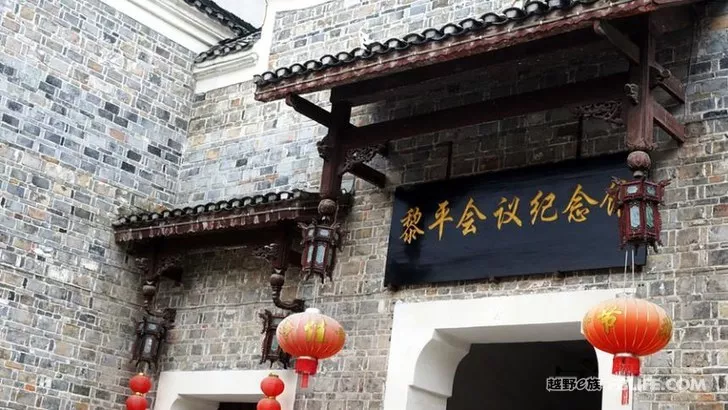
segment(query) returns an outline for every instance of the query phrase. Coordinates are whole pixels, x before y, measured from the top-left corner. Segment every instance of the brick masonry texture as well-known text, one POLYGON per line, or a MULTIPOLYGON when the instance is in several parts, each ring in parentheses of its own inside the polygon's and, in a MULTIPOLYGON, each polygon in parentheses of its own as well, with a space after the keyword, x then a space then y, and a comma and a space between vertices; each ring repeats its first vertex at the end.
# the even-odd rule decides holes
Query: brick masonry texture
POLYGON ((9 1, 0 1, 0 409, 119 409, 128 394, 129 360, 135 319, 139 317, 139 273, 113 241, 111 223, 119 213, 175 203, 182 149, 186 136, 192 102, 191 87, 193 54, 97 1, 41 0, 9 1))
MULTIPOLYGON (((344 225, 347 235, 333 283, 321 287, 301 282, 298 272, 289 269, 286 297, 303 297, 340 321, 350 337, 339 357, 323 362, 314 392, 299 396, 296 409, 381 409, 394 303, 628 286, 619 271, 575 272, 564 276, 548 275, 508 279, 498 283, 474 282, 408 287, 394 293, 382 288, 394 186, 441 179, 446 175, 446 142, 453 142, 452 176, 460 176, 573 158, 576 153, 577 122, 571 111, 558 109, 400 141, 393 145, 389 159, 376 158, 372 165, 388 174, 388 187, 382 191, 357 180, 355 206, 344 225)), ((663 133, 658 134, 661 149, 654 153, 655 178, 671 178, 664 215, 664 245, 658 254, 650 254, 646 268, 638 273, 639 293, 664 307, 675 320, 675 335, 668 349, 645 360, 644 372, 658 377, 689 376, 705 379, 707 392, 637 393, 637 409, 720 409, 728 402, 726 339, 728 264, 728 120, 725 109, 728 98, 728 3, 712 2, 702 13, 696 26, 660 38, 658 59, 688 84, 689 103, 672 111, 689 125, 691 137, 680 149, 663 133)), ((259 103, 252 99, 253 85, 246 83, 196 96, 188 148, 183 159, 179 201, 187 204, 282 188, 317 186, 321 164, 313 143, 325 135, 324 129, 294 113, 283 102, 259 103)), ((161 297, 180 310, 164 367, 168 370, 258 369, 261 324, 254 320, 261 309, 272 309, 267 282, 270 267, 255 260, 246 249, 206 252, 188 257, 182 286, 168 286, 161 297)), ((351 1, 332 1, 313 8, 278 14, 271 68, 358 46, 358 32, 363 29, 376 41, 502 7, 500 3, 457 1, 351 1)), ((425 112, 433 109, 600 76, 628 68, 610 49, 589 49, 585 54, 571 51, 496 67, 420 90, 401 101, 355 108, 353 122, 357 125, 425 112), (434 102, 417 97, 426 94, 438 96, 434 102)), ((588 156, 623 150, 623 129, 593 119, 586 121, 582 155, 588 156)), ((328 109, 328 95, 324 92, 305 96, 328 109)))
MULTIPOLYGON (((110 237, 110 221, 119 206, 185 205, 289 188, 316 189, 322 164, 314 146, 326 130, 293 112, 282 102, 255 103, 251 81, 195 96, 189 94, 191 55, 97 2, 11 2, 0 0, 2 42, 0 120, 0 189, 2 193, 0 309, 1 326, 0 408, 113 408, 124 398, 131 334, 131 317, 138 313, 138 277, 110 237), (86 17, 75 32, 63 14, 78 17, 82 8, 86 17), (128 64, 122 75, 116 72, 119 62, 100 63, 102 54, 128 64), (64 104, 66 93, 76 95, 69 87, 78 87, 78 103, 64 104), (119 118, 128 120, 133 132, 120 127, 119 118), (39 80, 25 80, 36 68, 39 80), (70 37, 86 45, 76 50, 70 37), (106 34, 118 39, 108 44, 106 34)), ((497 283, 475 282, 406 287, 394 293, 382 288, 394 186, 441 179, 446 175, 446 142, 453 142, 453 177, 562 160, 576 156, 577 120, 569 110, 548 111, 396 142, 388 159, 376 158, 372 165, 388 174, 388 187, 382 191, 356 180, 355 206, 343 225, 347 232, 334 281, 323 286, 300 282, 298 273, 290 269, 283 297, 301 296, 341 322, 350 337, 344 350, 335 358, 324 361, 313 392, 298 396, 296 410, 380 409, 383 395, 394 303, 626 286, 621 272, 598 271, 514 278, 497 283)), ((713 0, 701 15, 695 32, 689 28, 660 39, 658 59, 688 84, 689 103, 673 111, 690 126, 691 139, 679 150, 664 134, 659 136, 661 149, 653 155, 657 178, 673 178, 666 195, 664 246, 638 275, 641 293, 667 309, 676 322, 675 336, 668 349, 646 360, 644 372, 664 376, 688 375, 705 378, 709 392, 638 393, 639 410, 699 410, 724 408, 728 398, 728 179, 728 3, 713 0)), ((251 257, 248 248, 186 255, 182 285, 165 283, 158 304, 178 308, 178 320, 163 360, 164 370, 258 369, 261 324, 256 313, 272 307, 268 285, 269 266, 251 257)), ((511 2, 376 0, 335 0, 313 8, 278 14, 271 68, 355 47, 363 28, 375 41, 501 8, 511 2)), ((612 73, 626 69, 622 60, 608 48, 566 52, 504 65, 421 89, 401 101, 356 108, 353 120, 357 125, 612 73), (418 97, 427 93, 438 96, 434 102, 418 97)), ((623 129, 590 119, 586 122, 582 156, 591 156, 623 149, 623 129)), ((328 109, 326 92, 305 96, 328 109)))

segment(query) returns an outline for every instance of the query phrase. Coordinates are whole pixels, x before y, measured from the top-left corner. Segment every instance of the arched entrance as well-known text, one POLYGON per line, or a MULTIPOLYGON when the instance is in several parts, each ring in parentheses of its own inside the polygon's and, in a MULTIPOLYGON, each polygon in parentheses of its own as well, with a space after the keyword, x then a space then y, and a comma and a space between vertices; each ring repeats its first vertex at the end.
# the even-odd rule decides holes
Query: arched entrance
MULTIPOLYGON (((447 410, 447 400, 452 396, 455 374, 461 361, 468 353, 472 344, 546 342, 583 340, 580 323, 583 316, 589 308, 599 301, 611 299, 625 289, 607 289, 570 292, 509 296, 467 300, 442 301, 406 304, 401 302, 395 308, 384 404, 384 410, 447 410)), ((621 379, 611 375, 611 355, 596 350, 599 376, 604 384, 601 406, 602 410, 620 410, 621 379)))
MULTIPOLYGON (((221 403, 256 403, 262 396, 260 385, 261 380, 270 374, 272 370, 223 370, 219 371, 169 371, 161 373, 154 410, 219 410, 221 403)), ((274 370, 276 374, 284 381, 286 388, 282 395, 277 397, 283 410, 293 410, 297 387, 297 376, 293 370, 274 370)))
POLYGON ((572 410, 599 409, 601 405, 601 392, 597 389, 598 367, 596 352, 586 340, 570 341, 517 343, 473 344, 468 354, 460 363, 455 375, 452 396, 448 399, 447 410, 521 410, 527 408, 531 410, 572 410), (579 380, 585 381, 577 384, 579 380))

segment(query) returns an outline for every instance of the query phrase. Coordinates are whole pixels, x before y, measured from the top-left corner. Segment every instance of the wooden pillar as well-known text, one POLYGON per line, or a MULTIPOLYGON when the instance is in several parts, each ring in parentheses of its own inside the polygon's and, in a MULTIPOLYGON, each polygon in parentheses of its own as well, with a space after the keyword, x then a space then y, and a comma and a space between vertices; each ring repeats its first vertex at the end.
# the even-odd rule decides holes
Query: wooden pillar
POLYGON ((343 163, 345 154, 342 143, 345 138, 346 129, 350 127, 351 107, 351 103, 344 101, 338 101, 333 103, 331 110, 331 124, 327 135, 324 139, 320 152, 324 160, 324 164, 321 177, 320 190, 322 198, 337 200, 341 189, 342 177, 340 172, 340 168, 343 163))
POLYGON ((631 151, 639 150, 648 152, 654 148, 654 99, 652 95, 650 83, 651 77, 651 64, 655 59, 655 41, 651 31, 651 18, 648 16, 643 19, 635 40, 640 49, 639 64, 631 63, 629 73, 629 83, 625 86, 626 98, 625 102, 626 122, 626 146, 631 151))

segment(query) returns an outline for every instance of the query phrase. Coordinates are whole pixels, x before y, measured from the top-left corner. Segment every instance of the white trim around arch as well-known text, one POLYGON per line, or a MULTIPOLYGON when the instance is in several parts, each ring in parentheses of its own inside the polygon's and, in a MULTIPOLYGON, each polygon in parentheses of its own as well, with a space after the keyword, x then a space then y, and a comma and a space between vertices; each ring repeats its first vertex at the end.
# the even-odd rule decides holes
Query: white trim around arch
MULTIPOLYGON (((580 291, 493 297, 479 299, 439 301, 418 303, 398 303, 395 308, 383 410, 445 410, 452 391, 454 377, 458 365, 473 343, 495 343, 576 340, 583 339, 580 323, 587 310, 597 302, 610 299, 626 290, 620 289, 580 291)), ((625 410, 621 405, 621 379, 610 374, 612 355, 596 350, 600 377, 604 386, 602 397, 602 410, 625 410)))
POLYGON ((285 389, 282 395, 277 397, 283 410, 293 410, 297 387, 297 375, 291 370, 222 370, 220 371, 169 371, 161 373, 155 403, 154 410, 217 410, 219 402, 234 402, 255 403, 263 396, 259 386, 263 379, 271 373, 277 374, 285 384, 285 389))

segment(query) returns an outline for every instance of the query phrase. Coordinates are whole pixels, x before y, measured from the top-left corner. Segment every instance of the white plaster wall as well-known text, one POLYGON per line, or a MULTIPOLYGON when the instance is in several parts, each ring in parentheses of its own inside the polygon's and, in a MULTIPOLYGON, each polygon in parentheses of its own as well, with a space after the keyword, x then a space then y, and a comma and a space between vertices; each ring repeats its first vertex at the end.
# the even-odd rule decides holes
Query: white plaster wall
MULTIPOLYGON (((383 410, 446 410, 447 400, 452 394, 452 385, 458 364, 467 353, 471 343, 494 343, 581 340, 581 318, 595 303, 613 298, 625 289, 608 289, 542 294, 537 294, 417 303, 399 303, 395 308, 383 410)), ((611 355, 597 351, 597 360, 599 364, 599 375, 605 385, 602 397, 602 410, 621 410, 621 390, 610 386, 619 386, 622 380, 611 375, 611 355)))
POLYGON ((234 14, 252 25, 259 28, 263 23, 265 15, 266 1, 264 0, 215 0, 218 5, 234 14))
POLYGON ((161 372, 154 410, 217 410, 219 402, 236 402, 255 403, 263 397, 260 387, 260 382, 271 373, 277 374, 285 384, 285 389, 282 395, 277 398, 281 405, 283 410, 293 410, 297 387, 297 375, 291 370, 278 371, 264 370, 229 370, 225 371, 183 371, 161 372))

